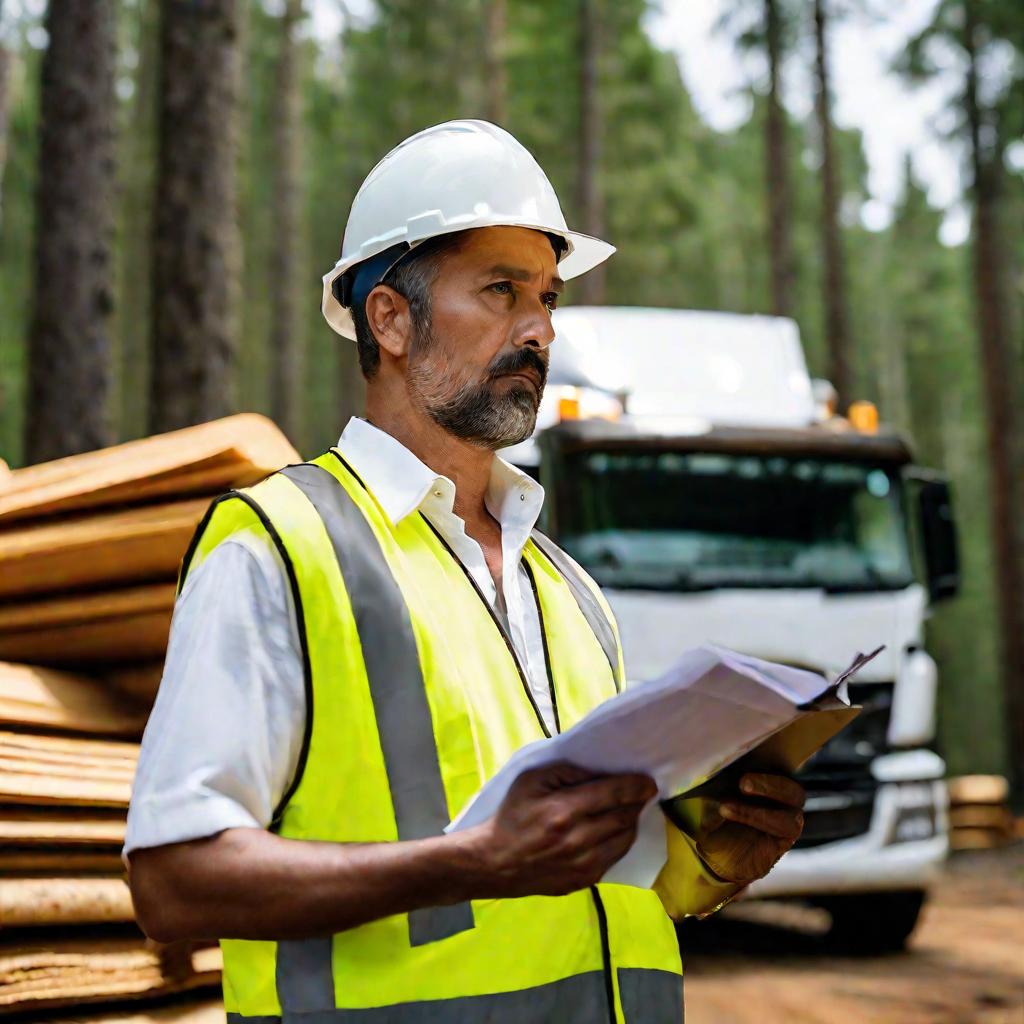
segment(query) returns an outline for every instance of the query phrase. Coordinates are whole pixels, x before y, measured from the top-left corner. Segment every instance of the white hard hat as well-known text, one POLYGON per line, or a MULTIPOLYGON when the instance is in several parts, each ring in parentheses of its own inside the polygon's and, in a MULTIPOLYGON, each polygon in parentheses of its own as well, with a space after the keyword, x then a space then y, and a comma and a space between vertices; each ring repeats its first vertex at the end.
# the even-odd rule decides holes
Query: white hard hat
MULTIPOLYGON (((426 129, 401 142, 370 171, 352 202, 339 261, 323 278, 322 312, 333 329, 346 338, 356 338, 351 313, 334 294, 334 281, 361 262, 403 243, 409 248, 396 251, 395 263, 410 249, 431 238, 467 229, 489 226, 523 226, 558 236, 567 242, 559 263, 559 275, 568 280, 594 268, 615 252, 614 245, 568 229, 552 185, 532 155, 512 135, 496 125, 480 120, 455 120, 426 129)), ((381 279, 390 268, 382 268, 381 279)))

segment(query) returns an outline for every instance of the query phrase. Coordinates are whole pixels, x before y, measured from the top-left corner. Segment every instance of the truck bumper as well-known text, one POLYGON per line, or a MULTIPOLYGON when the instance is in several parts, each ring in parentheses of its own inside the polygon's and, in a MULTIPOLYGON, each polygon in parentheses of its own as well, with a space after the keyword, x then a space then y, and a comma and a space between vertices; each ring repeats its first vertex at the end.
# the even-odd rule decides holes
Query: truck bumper
POLYGON ((892 890, 925 890, 934 882, 948 853, 948 799, 944 782, 932 777, 909 782, 900 768, 911 763, 902 759, 927 753, 922 751, 904 755, 892 755, 897 771, 889 771, 889 764, 876 774, 901 777, 900 781, 881 781, 876 795, 869 830, 862 835, 805 849, 797 848, 786 854, 769 874, 754 884, 744 893, 744 897, 791 897, 892 890))

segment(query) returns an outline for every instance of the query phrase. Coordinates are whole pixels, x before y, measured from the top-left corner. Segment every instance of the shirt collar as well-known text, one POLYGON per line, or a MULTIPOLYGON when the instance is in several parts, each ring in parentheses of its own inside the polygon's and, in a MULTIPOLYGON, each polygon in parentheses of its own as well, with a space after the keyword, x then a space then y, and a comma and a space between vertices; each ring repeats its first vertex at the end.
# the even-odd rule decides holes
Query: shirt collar
MULTIPOLYGON (((431 499, 442 502, 448 512, 452 511, 456 487, 450 479, 433 471, 397 439, 361 418, 353 417, 346 426, 338 442, 338 450, 353 467, 377 500, 388 519, 396 525, 431 499)), ((531 530, 538 517, 544 500, 544 488, 527 474, 495 455, 485 499, 488 510, 503 527, 513 522, 521 525, 528 521, 531 530)))

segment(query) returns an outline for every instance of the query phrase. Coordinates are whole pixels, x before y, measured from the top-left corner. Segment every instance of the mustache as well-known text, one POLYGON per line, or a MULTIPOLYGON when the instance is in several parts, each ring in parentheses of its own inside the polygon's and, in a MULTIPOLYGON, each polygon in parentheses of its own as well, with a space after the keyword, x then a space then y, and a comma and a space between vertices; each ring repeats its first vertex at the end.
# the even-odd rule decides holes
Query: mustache
POLYGON ((492 380, 502 376, 532 370, 537 374, 542 388, 546 384, 549 357, 546 351, 540 352, 532 348, 520 348, 506 354, 501 355, 494 360, 488 369, 488 379, 492 380))

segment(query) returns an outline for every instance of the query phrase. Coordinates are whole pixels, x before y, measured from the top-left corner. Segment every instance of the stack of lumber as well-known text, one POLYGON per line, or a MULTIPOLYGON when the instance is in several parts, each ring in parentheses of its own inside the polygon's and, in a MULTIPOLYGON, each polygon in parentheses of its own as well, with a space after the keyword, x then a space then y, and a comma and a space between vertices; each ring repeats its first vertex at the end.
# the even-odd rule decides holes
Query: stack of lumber
POLYGON ((950 804, 951 845, 952 849, 984 849, 1005 846, 1014 840, 1016 831, 1013 817, 1008 806, 1009 788, 1007 780, 1003 776, 969 775, 950 779, 948 784, 950 804))
POLYGON ((300 457, 271 421, 255 414, 243 414, 199 426, 14 471, 0 481, 0 658, 11 661, 78 666, 161 659, 165 651, 178 566, 192 533, 213 495, 235 486, 248 485, 300 457))
POLYGON ((136 925, 120 853, 141 735, 159 682, 181 558, 212 497, 232 487, 248 485, 300 457, 270 421, 255 415, 240 416, 0 475, 0 1012, 58 1020, 205 1023, 224 1014, 214 990, 220 981, 220 951, 215 945, 162 947, 146 939, 136 925))
MULTIPOLYGON (((176 958, 168 958, 160 948, 137 938, 58 939, 24 944, 15 949, 0 951, 0 1013, 68 1007, 80 1008, 89 1003, 159 996, 215 987, 219 983, 222 962, 219 948, 212 946, 196 948, 179 964, 176 958)), ((194 1004, 185 1004, 185 1009, 194 1009, 194 1004)))

